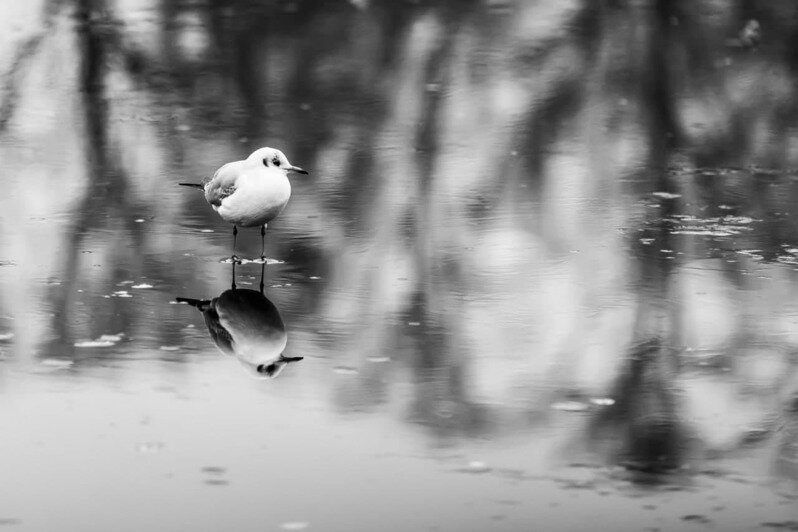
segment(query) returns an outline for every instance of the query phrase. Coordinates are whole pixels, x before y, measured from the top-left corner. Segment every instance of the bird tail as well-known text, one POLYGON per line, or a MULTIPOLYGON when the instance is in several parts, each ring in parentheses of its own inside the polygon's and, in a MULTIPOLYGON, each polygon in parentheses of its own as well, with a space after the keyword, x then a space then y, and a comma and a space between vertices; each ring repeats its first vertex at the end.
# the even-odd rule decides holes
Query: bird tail
POLYGON ((204 189, 204 185, 200 183, 178 183, 178 185, 183 186, 201 189, 204 189))
POLYGON ((200 310, 203 311, 210 305, 211 301, 207 300, 201 300, 197 299, 180 297, 176 297, 176 301, 179 303, 185 303, 191 306, 195 307, 200 310))

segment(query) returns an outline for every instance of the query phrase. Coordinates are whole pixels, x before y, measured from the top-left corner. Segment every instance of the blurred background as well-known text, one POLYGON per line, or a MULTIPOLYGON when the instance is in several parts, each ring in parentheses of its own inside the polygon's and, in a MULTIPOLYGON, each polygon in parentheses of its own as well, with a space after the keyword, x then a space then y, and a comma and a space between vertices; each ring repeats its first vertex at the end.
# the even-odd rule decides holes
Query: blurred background
MULTIPOLYGON (((796 529, 798 523, 798 211, 798 3, 785 0, 0 0, 0 525, 22 530, 585 530, 796 529), (196 191, 176 186, 180 181, 199 181, 261 146, 277 147, 311 175, 292 177, 293 197, 267 234, 267 256, 283 262, 266 266, 265 295, 279 308, 289 336, 285 356, 305 356, 272 381, 255 380, 213 346, 201 314, 174 297, 213 298, 230 287, 231 230, 196 191)), ((238 238, 238 255, 259 256, 258 229, 243 229, 238 238)), ((235 270, 238 288, 257 288, 261 266, 245 263, 235 270)))

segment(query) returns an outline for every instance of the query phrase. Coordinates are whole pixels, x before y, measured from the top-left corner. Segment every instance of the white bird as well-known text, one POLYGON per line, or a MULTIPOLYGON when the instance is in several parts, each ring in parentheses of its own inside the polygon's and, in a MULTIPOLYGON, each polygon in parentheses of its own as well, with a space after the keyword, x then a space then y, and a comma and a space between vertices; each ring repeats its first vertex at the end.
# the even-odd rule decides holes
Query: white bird
POLYGON ((228 163, 219 168, 211 179, 204 183, 179 183, 180 185, 198 188, 204 191, 205 199, 224 220, 234 225, 233 260, 238 259, 235 255, 235 244, 238 231, 237 226, 250 227, 261 226, 262 248, 262 257, 266 224, 278 216, 288 203, 291 193, 291 187, 287 176, 288 172, 308 174, 304 169, 291 165, 286 157, 280 150, 264 147, 255 151, 246 159, 228 163))

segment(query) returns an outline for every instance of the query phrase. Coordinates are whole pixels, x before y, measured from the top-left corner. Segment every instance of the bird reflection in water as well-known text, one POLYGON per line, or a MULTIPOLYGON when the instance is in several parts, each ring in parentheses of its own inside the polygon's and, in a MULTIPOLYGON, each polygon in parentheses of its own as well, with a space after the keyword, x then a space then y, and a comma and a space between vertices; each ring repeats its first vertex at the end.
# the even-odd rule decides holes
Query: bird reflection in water
POLYGON ((250 373, 259 378, 273 378, 280 374, 286 365, 300 361, 304 357, 288 357, 283 354, 287 341, 287 335, 283 321, 277 308, 263 293, 265 264, 261 265, 260 291, 237 288, 235 282, 235 263, 232 263, 232 288, 210 300, 206 300, 178 297, 176 301, 194 306, 202 312, 206 325, 215 344, 225 355, 234 355, 250 373))

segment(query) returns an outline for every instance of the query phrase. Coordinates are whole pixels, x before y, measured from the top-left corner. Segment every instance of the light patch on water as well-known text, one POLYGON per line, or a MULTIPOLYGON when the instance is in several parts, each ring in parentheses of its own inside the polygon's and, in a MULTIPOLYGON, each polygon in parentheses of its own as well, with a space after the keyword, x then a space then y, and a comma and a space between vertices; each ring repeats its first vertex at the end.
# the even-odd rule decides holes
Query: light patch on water
POLYGON ((303 530, 309 527, 309 523, 302 521, 297 521, 295 522, 287 522, 280 524, 280 528, 284 530, 303 530))
POLYGON ((134 289, 146 289, 153 288, 153 285, 146 283, 140 283, 142 284, 137 284, 132 286, 131 288, 134 289))
POLYGON ((154 454, 160 452, 166 446, 161 442, 156 442, 141 442, 136 445, 136 452, 143 454, 154 454))
POLYGON ((15 335, 14 333, 2 333, 4 334, 0 334, 0 341, 12 339, 15 335))
POLYGON ((40 364, 42 366, 48 367, 56 369, 63 369, 68 368, 75 364, 73 360, 53 359, 43 359, 40 364))
POLYGON ((550 407, 555 410, 559 410, 569 412, 582 412, 588 410, 589 406, 583 402, 577 401, 563 401, 561 402, 552 403, 550 407))
POLYGON ((463 467, 458 469, 457 471, 466 473, 475 474, 483 474, 492 471, 492 469, 489 465, 482 461, 475 460, 471 461, 463 467))

